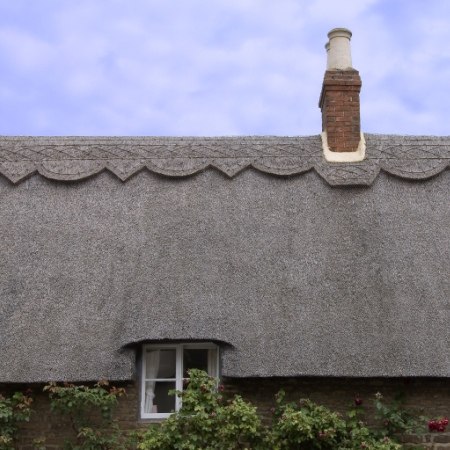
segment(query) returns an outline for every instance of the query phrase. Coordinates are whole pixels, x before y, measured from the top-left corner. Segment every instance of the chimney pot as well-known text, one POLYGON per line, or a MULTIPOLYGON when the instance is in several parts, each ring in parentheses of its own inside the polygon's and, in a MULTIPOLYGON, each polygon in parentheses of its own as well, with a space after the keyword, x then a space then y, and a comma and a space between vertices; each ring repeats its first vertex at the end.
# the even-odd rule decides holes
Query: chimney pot
POLYGON ((326 45, 327 51, 327 70, 342 70, 351 69, 352 65, 350 45, 350 40, 352 35, 351 31, 345 28, 336 28, 331 30, 328 34, 329 41, 326 45))

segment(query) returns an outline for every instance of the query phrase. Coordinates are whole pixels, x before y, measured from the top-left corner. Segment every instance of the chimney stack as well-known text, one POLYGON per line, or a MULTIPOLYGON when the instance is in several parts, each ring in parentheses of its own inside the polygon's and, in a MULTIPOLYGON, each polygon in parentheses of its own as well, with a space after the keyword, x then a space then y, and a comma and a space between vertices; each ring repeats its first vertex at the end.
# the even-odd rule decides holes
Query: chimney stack
POLYGON ((347 28, 335 28, 328 33, 329 40, 325 46, 327 53, 327 69, 325 73, 319 104, 322 112, 322 139, 325 158, 331 162, 350 162, 363 161, 365 154, 365 144, 360 125, 360 104, 359 95, 361 87, 361 79, 358 71, 352 67, 350 41, 352 34, 347 28))

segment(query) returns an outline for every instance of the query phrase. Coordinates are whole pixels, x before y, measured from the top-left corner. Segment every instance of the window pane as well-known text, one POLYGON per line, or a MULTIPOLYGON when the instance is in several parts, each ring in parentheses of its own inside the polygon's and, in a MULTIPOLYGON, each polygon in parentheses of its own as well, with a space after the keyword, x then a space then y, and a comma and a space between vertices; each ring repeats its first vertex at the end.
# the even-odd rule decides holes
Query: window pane
POLYGON ((210 349, 208 353, 208 359, 209 357, 208 364, 208 372, 210 376, 214 377, 218 377, 218 358, 217 349, 210 349))
POLYGON ((183 354, 183 377, 186 378, 188 377, 188 370, 193 368, 203 370, 208 372, 208 357, 209 349, 184 349, 183 354))
POLYGON ((175 382, 170 382, 150 381, 145 383, 145 392, 144 413, 170 413, 175 411, 175 395, 169 395, 169 391, 175 389, 175 382))
POLYGON ((148 378, 176 378, 176 349, 151 349, 146 351, 146 372, 145 376, 148 380, 148 378))

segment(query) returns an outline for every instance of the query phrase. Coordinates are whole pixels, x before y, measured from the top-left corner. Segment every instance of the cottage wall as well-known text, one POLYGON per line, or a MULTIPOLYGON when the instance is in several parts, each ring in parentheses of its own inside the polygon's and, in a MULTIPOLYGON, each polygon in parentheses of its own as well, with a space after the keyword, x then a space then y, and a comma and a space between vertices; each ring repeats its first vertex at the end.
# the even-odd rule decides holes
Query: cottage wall
MULTIPOLYGON (((354 406, 354 397, 359 396, 362 400, 368 418, 373 417, 372 401, 376 392, 382 393, 387 402, 400 392, 405 393, 405 407, 413 409, 429 418, 447 416, 450 411, 450 383, 444 378, 389 379, 373 378, 369 379, 361 378, 331 378, 305 377, 301 378, 228 378, 223 380, 228 395, 239 394, 257 406, 265 420, 270 420, 271 414, 270 410, 274 405, 274 395, 281 389, 285 389, 288 400, 297 400, 301 398, 309 398, 334 410, 344 413, 354 406)), ((32 440, 45 436, 47 449, 60 449, 66 439, 75 437, 69 423, 58 415, 51 413, 48 397, 42 391, 42 385, 34 385, 35 402, 33 407, 35 411, 30 422, 22 426, 17 450, 31 450, 32 440)), ((119 384, 126 389, 127 395, 120 400, 115 415, 121 428, 125 430, 144 429, 152 422, 139 419, 139 389, 138 384, 131 382, 119 384)), ((426 449, 441 450, 450 450, 450 433, 426 434, 422 436, 405 436, 407 442, 423 445, 426 449)), ((368 423, 374 426, 375 422, 371 419, 368 423)), ((14 386, 22 389, 26 386, 14 386)))

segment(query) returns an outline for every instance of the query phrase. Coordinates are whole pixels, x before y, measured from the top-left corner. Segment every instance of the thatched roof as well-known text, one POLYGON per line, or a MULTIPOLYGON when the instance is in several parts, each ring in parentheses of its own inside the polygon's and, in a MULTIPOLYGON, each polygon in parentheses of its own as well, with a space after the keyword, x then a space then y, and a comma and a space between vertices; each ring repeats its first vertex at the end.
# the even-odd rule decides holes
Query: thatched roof
POLYGON ((321 156, 321 137, 291 138, 265 137, 239 138, 0 138, 0 240, 2 244, 0 314, 0 382, 25 382, 57 380, 131 379, 136 371, 135 356, 141 342, 165 340, 214 340, 222 345, 222 374, 228 376, 450 376, 450 170, 450 138, 367 135, 367 159, 361 163, 344 164, 326 163, 321 156))

